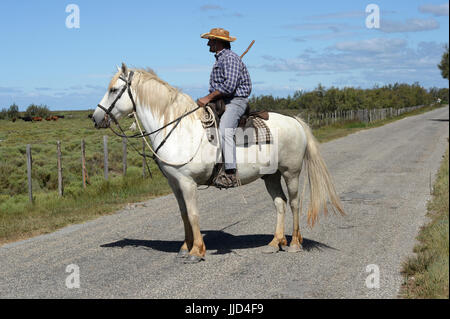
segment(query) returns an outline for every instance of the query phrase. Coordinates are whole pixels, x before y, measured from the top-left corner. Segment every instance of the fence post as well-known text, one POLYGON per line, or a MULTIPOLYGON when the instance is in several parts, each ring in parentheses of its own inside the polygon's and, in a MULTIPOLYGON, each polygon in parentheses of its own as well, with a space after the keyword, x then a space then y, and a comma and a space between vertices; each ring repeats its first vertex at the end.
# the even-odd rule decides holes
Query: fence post
POLYGON ((86 186, 86 168, 85 151, 85 143, 84 138, 81 142, 81 146, 82 168, 82 177, 83 187, 85 190, 86 186))
POLYGON ((29 199, 31 203, 33 203, 32 186, 32 162, 31 149, 31 145, 29 144, 28 143, 26 147, 27 163, 27 171, 28 183, 28 187, 29 199))
POLYGON ((63 196, 63 187, 62 172, 62 168, 61 149, 61 142, 59 141, 57 141, 57 161, 58 179, 58 192, 59 196, 63 196))
POLYGON ((142 150, 143 156, 142 171, 142 175, 145 179, 146 171, 146 156, 145 149, 146 151, 145 145, 145 141, 143 137, 142 142, 142 150))
POLYGON ((124 136, 122 139, 122 143, 123 157, 122 156, 123 162, 123 174, 125 177, 127 170, 127 140, 124 136))
POLYGON ((104 176, 105 180, 108 180, 108 149, 107 145, 108 141, 108 136, 104 135, 106 136, 103 136, 104 155, 104 176))

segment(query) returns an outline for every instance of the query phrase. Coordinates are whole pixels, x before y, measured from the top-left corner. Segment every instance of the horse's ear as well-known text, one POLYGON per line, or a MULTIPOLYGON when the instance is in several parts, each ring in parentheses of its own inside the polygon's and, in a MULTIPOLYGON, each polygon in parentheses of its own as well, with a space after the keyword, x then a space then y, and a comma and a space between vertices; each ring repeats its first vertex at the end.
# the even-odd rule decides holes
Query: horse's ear
POLYGON ((117 71, 120 72, 121 72, 121 68, 117 65, 116 64, 117 71))
POLYGON ((122 63, 122 69, 121 69, 123 74, 127 75, 128 73, 128 69, 125 63, 122 63))

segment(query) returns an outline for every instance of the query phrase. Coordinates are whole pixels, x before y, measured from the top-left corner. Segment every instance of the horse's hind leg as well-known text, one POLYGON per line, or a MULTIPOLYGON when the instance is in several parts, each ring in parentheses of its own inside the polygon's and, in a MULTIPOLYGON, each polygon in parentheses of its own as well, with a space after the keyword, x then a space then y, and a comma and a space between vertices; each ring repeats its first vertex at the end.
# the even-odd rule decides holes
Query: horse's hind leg
POLYGON ((283 174, 287 187, 289 199, 289 202, 293 216, 293 226, 292 239, 287 252, 298 252, 302 250, 302 242, 303 240, 299 230, 299 173, 284 172, 283 174))
POLYGON ((263 251, 265 253, 273 253, 279 251, 280 244, 282 247, 287 246, 287 241, 284 232, 286 204, 286 197, 283 191, 281 184, 281 175, 278 170, 276 174, 264 176, 264 180, 267 190, 272 198, 277 212, 277 221, 276 228, 273 240, 269 243, 263 251))

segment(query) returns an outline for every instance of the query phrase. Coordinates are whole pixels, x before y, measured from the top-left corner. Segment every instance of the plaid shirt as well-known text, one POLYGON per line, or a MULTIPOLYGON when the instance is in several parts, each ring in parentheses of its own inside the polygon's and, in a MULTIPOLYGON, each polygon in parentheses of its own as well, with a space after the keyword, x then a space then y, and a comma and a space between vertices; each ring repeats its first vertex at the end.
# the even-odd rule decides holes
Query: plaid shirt
POLYGON ((240 97, 247 97, 251 94, 252 86, 250 76, 246 67, 237 54, 228 49, 224 49, 215 55, 216 59, 210 77, 210 87, 209 92, 211 93, 217 90, 218 91, 227 96, 240 97))

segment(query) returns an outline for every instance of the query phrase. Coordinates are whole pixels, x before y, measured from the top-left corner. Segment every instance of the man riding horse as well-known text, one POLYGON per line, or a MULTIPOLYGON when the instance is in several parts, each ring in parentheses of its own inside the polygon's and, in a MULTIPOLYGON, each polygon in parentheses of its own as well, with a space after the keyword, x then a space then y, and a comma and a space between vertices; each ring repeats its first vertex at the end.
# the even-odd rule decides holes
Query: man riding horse
POLYGON ((237 54, 232 51, 230 43, 237 39, 230 36, 228 31, 221 28, 214 28, 208 33, 201 34, 201 38, 208 39, 209 51, 215 54, 216 61, 213 66, 210 78, 210 86, 208 95, 197 100, 197 104, 204 108, 208 103, 219 99, 223 99, 226 105, 225 110, 221 117, 219 128, 221 138, 222 152, 224 160, 224 172, 215 179, 214 183, 216 187, 223 188, 237 187, 238 185, 236 174, 236 145, 234 137, 236 128, 238 127, 240 117, 244 114, 248 105, 248 98, 252 89, 251 79, 248 71, 245 65, 237 54))

